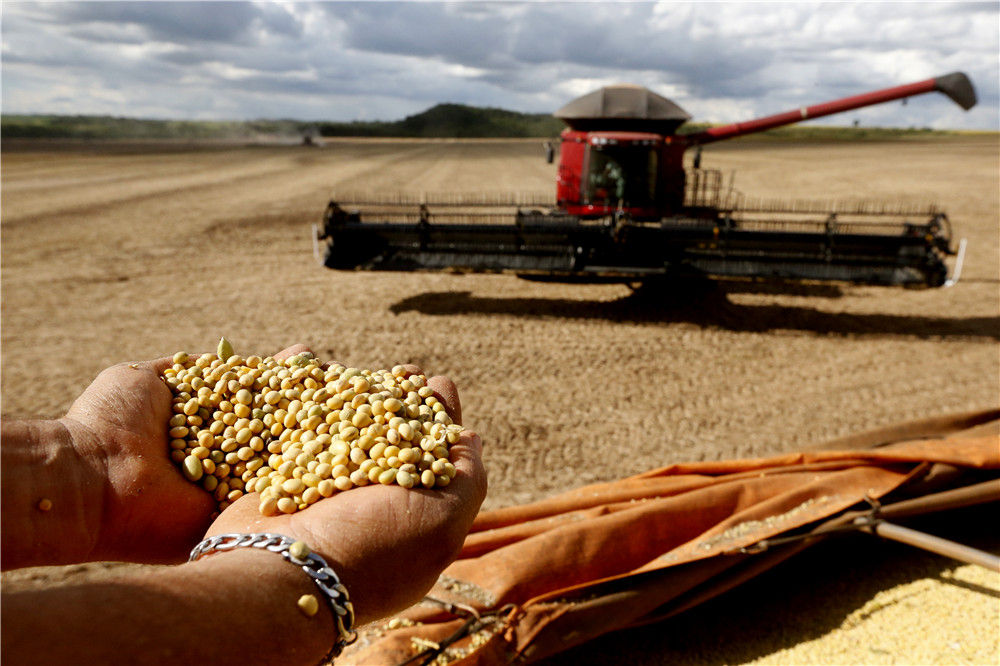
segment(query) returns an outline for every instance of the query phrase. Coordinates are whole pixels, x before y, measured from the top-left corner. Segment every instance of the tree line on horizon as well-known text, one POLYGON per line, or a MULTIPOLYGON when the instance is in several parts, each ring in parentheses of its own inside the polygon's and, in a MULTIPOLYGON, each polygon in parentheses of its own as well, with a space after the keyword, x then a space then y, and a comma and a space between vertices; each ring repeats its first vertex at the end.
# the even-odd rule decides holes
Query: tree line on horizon
MULTIPOLYGON (((168 139, 193 140, 251 140, 264 137, 308 138, 328 137, 429 138, 556 138, 565 126, 563 122, 549 114, 530 114, 496 108, 486 108, 455 104, 439 104, 423 112, 395 121, 304 121, 288 119, 237 121, 199 121, 147 119, 97 115, 5 114, 0 117, 0 139, 151 140, 168 139)), ((764 138, 806 140, 882 139, 945 134, 949 132, 918 128, 880 128, 797 125, 775 129, 758 135, 764 138)), ((687 123, 680 130, 681 134, 701 130, 710 125, 700 123, 687 123)))

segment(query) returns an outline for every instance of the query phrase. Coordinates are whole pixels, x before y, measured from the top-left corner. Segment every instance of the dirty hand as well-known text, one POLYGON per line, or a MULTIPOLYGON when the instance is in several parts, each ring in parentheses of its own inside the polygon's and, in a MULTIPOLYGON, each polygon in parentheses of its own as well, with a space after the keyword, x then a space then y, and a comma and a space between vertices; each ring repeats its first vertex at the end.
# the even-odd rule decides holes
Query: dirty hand
POLYGON ((171 416, 171 393, 158 374, 171 365, 170 357, 131 365, 123 363, 104 370, 73 404, 62 421, 72 437, 74 446, 84 463, 95 469, 104 486, 101 490, 101 522, 90 559, 116 560, 157 563, 183 561, 208 526, 215 504, 210 494, 200 487, 185 480, 169 457, 168 422, 171 416))

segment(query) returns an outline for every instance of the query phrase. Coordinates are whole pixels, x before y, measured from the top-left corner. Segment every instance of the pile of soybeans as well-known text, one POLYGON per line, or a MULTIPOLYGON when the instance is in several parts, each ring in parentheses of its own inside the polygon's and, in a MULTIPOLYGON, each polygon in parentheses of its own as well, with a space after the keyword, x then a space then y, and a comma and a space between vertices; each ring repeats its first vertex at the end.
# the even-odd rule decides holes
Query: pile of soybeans
POLYGON ((446 487, 456 473, 449 459, 449 447, 458 441, 462 428, 454 423, 423 375, 409 373, 401 365, 388 370, 363 370, 335 364, 325 367, 309 352, 278 361, 271 357, 234 355, 228 341, 221 340, 218 353, 194 357, 179 351, 161 376, 173 394, 173 414, 169 423, 170 454, 186 478, 212 493, 221 511, 248 492, 260 492, 260 512, 266 516, 293 513, 335 493, 374 483, 427 488, 446 487))

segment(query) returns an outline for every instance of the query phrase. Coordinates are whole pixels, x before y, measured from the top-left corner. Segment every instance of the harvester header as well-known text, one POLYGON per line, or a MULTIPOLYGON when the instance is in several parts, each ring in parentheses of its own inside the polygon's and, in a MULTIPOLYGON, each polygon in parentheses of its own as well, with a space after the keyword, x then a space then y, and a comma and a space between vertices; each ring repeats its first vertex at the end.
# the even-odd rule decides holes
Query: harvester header
POLYGON ((917 208, 866 203, 839 210, 822 203, 748 205, 738 192, 722 184, 721 172, 684 165, 687 148, 863 107, 935 91, 943 93, 967 110, 977 102, 968 76, 957 73, 826 102, 749 121, 721 126, 690 134, 676 133, 691 116, 674 102, 647 89, 629 85, 609 86, 575 99, 553 114, 569 126, 562 132, 555 201, 493 194, 477 202, 466 196, 417 197, 374 195, 334 197, 315 236, 317 254, 326 266, 339 269, 510 272, 532 279, 635 283, 666 278, 813 280, 871 284, 937 287, 950 283, 944 257, 954 254, 948 217, 935 207, 917 208))

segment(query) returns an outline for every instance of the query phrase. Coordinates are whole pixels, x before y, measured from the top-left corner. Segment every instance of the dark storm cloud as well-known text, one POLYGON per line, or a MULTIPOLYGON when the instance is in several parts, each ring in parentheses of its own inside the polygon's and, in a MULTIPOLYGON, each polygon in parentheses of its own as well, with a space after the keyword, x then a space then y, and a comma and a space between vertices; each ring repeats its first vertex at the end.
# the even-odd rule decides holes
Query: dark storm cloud
POLYGON ((548 113, 578 95, 610 82, 643 84, 677 101, 699 120, 733 121, 959 70, 969 71, 980 93, 981 105, 966 115, 936 94, 903 108, 884 106, 863 110, 863 120, 877 124, 997 127, 999 14, 997 3, 497 3, 272 3, 100 2, 53 4, 8 3, 3 10, 3 107, 11 112, 38 111, 120 112, 120 106, 175 117, 252 117, 277 116, 316 119, 396 119, 441 101, 548 113))
POLYGON ((506 52, 506 27, 495 20, 496 14, 485 5, 477 11, 462 11, 460 7, 423 3, 376 2, 372 3, 332 3, 320 5, 325 12, 348 26, 344 33, 347 46, 360 50, 409 56, 439 57, 452 62, 460 62, 472 66, 487 64, 493 55, 506 52))
POLYGON ((259 8, 249 3, 231 2, 73 2, 69 3, 54 3, 51 7, 52 21, 64 24, 103 24, 140 26, 152 39, 180 42, 199 40, 214 42, 232 42, 246 37, 255 21, 263 16, 259 8))

